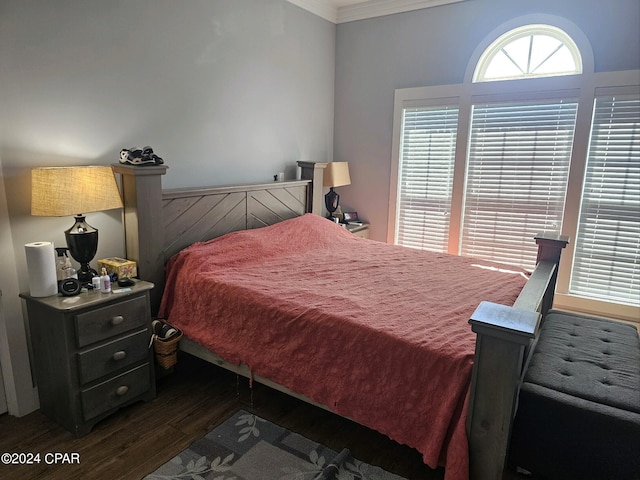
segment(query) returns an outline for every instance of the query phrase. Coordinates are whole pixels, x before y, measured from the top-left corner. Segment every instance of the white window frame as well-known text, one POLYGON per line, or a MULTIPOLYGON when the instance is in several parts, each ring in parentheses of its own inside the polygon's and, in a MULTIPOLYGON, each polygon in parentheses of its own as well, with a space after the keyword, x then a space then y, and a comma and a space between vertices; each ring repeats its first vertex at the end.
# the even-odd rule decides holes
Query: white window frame
POLYGON ((567 48, 573 59, 574 63, 574 70, 570 72, 560 72, 556 74, 542 74, 526 72, 524 75, 528 77, 546 77, 557 75, 578 74, 582 73, 582 60, 579 49, 571 37, 563 30, 554 26, 548 25, 542 25, 530 24, 522 27, 518 27, 509 31, 498 38, 487 48, 486 48, 478 61, 474 71, 473 82, 508 80, 508 75, 500 79, 486 77, 486 73, 492 62, 496 56, 501 50, 512 42, 519 40, 519 39, 538 35, 545 36, 549 36, 561 41, 562 45, 567 48))
POLYGON ((578 234, 575 241, 573 268, 570 283, 570 292, 592 298, 612 299, 617 298, 620 303, 640 304, 640 204, 640 184, 634 183, 640 180, 640 88, 625 95, 618 90, 614 94, 607 88, 597 90, 593 114, 590 145, 583 190, 578 234), (633 144, 620 143, 624 137, 629 143, 636 139, 633 144), (601 195, 605 191, 611 191, 610 195, 601 195), (623 184, 627 186, 623 189, 619 186, 623 184))
MULTIPOLYGON (((585 177, 594 102, 600 90, 604 90, 611 94, 622 95, 639 92, 640 86, 640 69, 630 71, 605 72, 594 74, 585 84, 582 88, 574 141, 574 149, 565 204, 565 211, 563 223, 563 234, 569 235, 571 239, 575 240, 577 236, 583 187, 585 177)), ((554 306, 561 309, 570 310, 639 322, 640 318, 640 307, 586 298, 570 294, 569 289, 571 273, 574 256, 574 243, 570 243, 562 254, 559 270, 554 306)))
MULTIPOLYGON (((432 105, 441 99, 443 104, 457 102, 459 109, 459 120, 450 219, 448 253, 459 254, 464 198, 466 161, 472 104, 478 100, 504 101, 534 99, 560 95, 573 95, 578 97, 579 101, 562 227, 562 234, 574 239, 577 233, 582 192, 590 134, 592 112, 597 89, 607 88, 610 92, 623 94, 631 89, 637 92, 640 87, 640 70, 594 73, 593 54, 588 41, 582 32, 567 20, 546 16, 526 16, 504 24, 489 35, 485 41, 479 45, 469 63, 464 83, 460 84, 401 89, 395 90, 393 140, 387 242, 394 243, 396 227, 399 158, 403 108, 418 105, 426 99, 432 105), (473 83, 473 73, 481 55, 494 39, 516 27, 534 23, 547 23, 562 29, 576 42, 582 55, 583 74, 577 75, 473 83)), ((563 253, 560 265, 554 306, 562 309, 613 317, 637 322, 640 317, 640 307, 582 298, 569 294, 569 283, 574 252, 574 247, 571 241, 563 253)))
POLYGON ((526 99, 515 102, 474 101, 469 150, 467 154, 466 183, 460 254, 519 265, 533 270, 537 251, 530 238, 541 231, 560 233, 575 121, 578 103, 573 95, 564 95, 558 98, 526 99), (518 182, 508 173, 523 170, 518 182), (507 156, 493 155, 494 149, 503 149, 507 156), (556 168, 548 170, 540 165, 554 163, 556 168), (538 196, 542 187, 549 196, 538 196), (485 141, 489 142, 488 151, 485 151, 485 141), (511 114, 502 116, 507 111, 511 114))
MULTIPOLYGON (((400 220, 399 223, 404 225, 398 228, 395 237, 398 238, 404 238, 403 245, 408 246, 413 246, 416 248, 429 249, 429 245, 419 242, 409 240, 413 233, 415 238, 420 230, 423 229, 422 234, 432 234, 434 225, 435 224, 421 224, 421 222, 409 221, 405 223, 404 221, 400 220), (400 230, 403 230, 401 234, 400 230)), ((442 110, 450 110, 447 105, 443 105, 441 99, 438 100, 435 105, 431 105, 427 102, 418 104, 411 107, 404 107, 409 110, 418 109, 431 110, 432 108, 436 108, 442 110)), ((402 159, 399 163, 398 174, 402 175, 401 171, 405 170, 404 160, 412 155, 406 152, 403 148, 398 157, 402 159)), ((443 186, 440 182, 436 182, 438 193, 436 196, 440 196, 439 203, 443 202, 444 193, 442 190, 443 186)), ((405 136, 407 127, 406 122, 406 115, 403 115, 401 130, 402 130, 401 135, 405 136)), ((402 200, 399 196, 396 200, 400 203, 396 212, 400 216, 400 209, 402 209, 402 200)), ((448 218, 448 211, 450 207, 451 198, 447 195, 447 199, 448 203, 446 209, 447 212, 444 218, 448 218)), ((440 168, 444 168, 445 163, 441 159, 437 159, 436 162, 440 168)), ((428 195, 430 185, 424 185, 425 188, 421 196, 428 195)), ((442 232, 442 240, 448 242, 448 233, 442 232)), ((436 244, 441 245, 440 241, 436 242, 431 241, 432 246, 436 244)), ((447 157, 447 162, 455 160, 448 156, 447 157)), ((448 117, 453 116, 458 117, 458 111, 448 117)), ((403 181, 406 180, 415 180, 412 178, 404 178, 403 181)), ((438 120, 442 120, 442 115, 440 115, 438 120)), ((412 197, 411 195, 407 195, 408 199, 412 197)), ((451 103, 456 103, 455 98, 451 103)), ((435 226, 439 223, 436 219, 435 226)), ((422 155, 418 154, 415 156, 419 157, 422 155)), ((438 126, 442 128, 443 124, 438 126)), ((458 118, 456 122, 460 122, 458 118)), ((422 157, 422 161, 426 160, 422 157)), ((408 203, 412 203, 410 199, 408 203)), ((435 212, 431 212, 432 216, 435 212)), ((456 140, 457 138, 457 131, 456 133, 456 140)), ((442 215, 445 212, 441 212, 442 215)))

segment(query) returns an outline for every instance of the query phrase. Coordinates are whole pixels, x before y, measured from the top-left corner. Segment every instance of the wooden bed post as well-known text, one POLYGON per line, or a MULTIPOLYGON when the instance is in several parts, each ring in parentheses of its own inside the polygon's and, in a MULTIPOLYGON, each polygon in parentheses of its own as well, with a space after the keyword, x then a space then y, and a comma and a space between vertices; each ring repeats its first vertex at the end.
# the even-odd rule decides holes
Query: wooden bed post
POLYGON ((153 315, 157 314, 157 306, 159 306, 164 284, 164 256, 163 252, 164 238, 164 228, 161 178, 166 172, 168 167, 164 165, 150 166, 132 166, 120 164, 113 164, 113 170, 121 175, 121 184, 124 206, 125 241, 127 258, 136 261, 138 270, 138 276, 143 279, 154 283, 156 287, 150 292, 151 303, 154 307, 153 315))
POLYGON ((328 164, 326 163, 298 161, 297 163, 302 171, 301 180, 311 180, 307 205, 311 205, 311 210, 308 212, 322 216, 323 214, 323 206, 324 204, 322 192, 324 170, 328 164))
POLYGON ((515 412, 519 387, 528 352, 538 333, 542 317, 552 305, 561 251, 569 241, 567 237, 555 235, 542 234, 535 236, 538 246, 538 265, 512 307, 483 301, 472 315, 469 322, 477 336, 471 383, 467 425, 470 459, 470 478, 477 480, 494 480, 502 478, 507 458, 512 422, 515 412))
POLYGON ((553 262, 556 266, 551 282, 555 288, 546 290, 541 307, 541 312, 543 316, 543 321, 546 314, 552 307, 557 277, 557 267, 559 264, 562 251, 569 242, 569 237, 548 232, 544 232, 535 236, 535 240, 538 247, 537 264, 544 261, 553 262))

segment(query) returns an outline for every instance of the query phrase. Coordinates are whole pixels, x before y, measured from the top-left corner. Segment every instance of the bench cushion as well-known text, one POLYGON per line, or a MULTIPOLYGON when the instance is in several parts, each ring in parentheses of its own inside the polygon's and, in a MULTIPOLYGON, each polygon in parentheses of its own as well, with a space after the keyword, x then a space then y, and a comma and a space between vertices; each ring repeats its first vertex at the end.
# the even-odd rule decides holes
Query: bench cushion
POLYGON ((597 403, 635 412, 640 414, 640 340, 635 326, 609 320, 568 314, 563 312, 551 311, 546 318, 540 333, 539 340, 526 373, 525 382, 543 386, 553 390, 597 403))

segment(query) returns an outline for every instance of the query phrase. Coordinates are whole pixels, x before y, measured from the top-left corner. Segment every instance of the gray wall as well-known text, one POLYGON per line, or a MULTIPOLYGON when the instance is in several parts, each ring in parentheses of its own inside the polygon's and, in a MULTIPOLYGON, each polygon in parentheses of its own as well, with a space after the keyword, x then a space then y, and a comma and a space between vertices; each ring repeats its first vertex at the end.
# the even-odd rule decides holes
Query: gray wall
POLYGON ((342 206, 356 210, 372 224, 372 238, 384 241, 387 237, 389 178, 391 166, 394 90, 400 88, 462 83, 469 60, 477 46, 496 28, 516 17, 532 14, 557 15, 573 23, 586 35, 593 48, 596 71, 640 69, 640 2, 636 0, 517 0, 468 0, 463 2, 433 8, 337 25, 335 130, 334 157, 336 161, 349 161, 352 185, 338 188, 342 206))
MULTIPOLYGON (((335 48, 335 25, 283 0, 2 0, 0 9, 0 174, 4 189, 0 187, 0 253, 13 261, 3 263, 0 287, 3 291, 9 344, 20 345, 25 336, 18 291, 29 291, 24 244, 35 241, 53 241, 57 246, 64 245, 63 231, 73 224, 73 218, 30 217, 30 167, 102 164, 117 162, 120 148, 151 145, 170 167, 163 184, 168 188, 269 181, 280 171, 294 177, 296 160, 328 161, 332 158, 335 48)), ((101 231, 98 258, 124 254, 121 212, 90 213, 86 220, 101 231)), ((26 346, 1 363, 5 372, 26 365, 26 346)), ((28 361, 25 370, 24 384, 30 387, 28 361)), ((14 376, 5 374, 7 382, 14 376)))

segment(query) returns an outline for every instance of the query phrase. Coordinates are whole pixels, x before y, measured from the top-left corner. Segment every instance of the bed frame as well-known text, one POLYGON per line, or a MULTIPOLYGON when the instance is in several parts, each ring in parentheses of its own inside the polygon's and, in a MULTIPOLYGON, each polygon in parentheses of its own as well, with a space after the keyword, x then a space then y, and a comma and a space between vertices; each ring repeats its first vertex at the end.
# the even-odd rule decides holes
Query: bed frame
MULTIPOLYGON (((327 163, 297 162, 302 172, 301 180, 239 186, 162 190, 161 178, 167 171, 167 165, 138 167, 119 164, 113 165, 114 172, 120 174, 124 206, 126 257, 136 261, 140 277, 155 284, 151 294, 152 313, 157 314, 164 286, 165 263, 171 256, 192 243, 217 237, 226 233, 269 225, 307 213, 322 214, 322 177, 327 163)), ((540 234, 534 238, 538 246, 537 267, 512 307, 485 302, 479 305, 469 321, 477 336, 467 421, 467 429, 470 453, 470 478, 477 480, 493 480, 501 478, 504 470, 519 387, 544 316, 552 304, 561 252, 569 238, 552 234, 540 234)), ((243 375, 251 377, 251 373, 246 367, 232 365, 188 339, 182 339, 181 349, 243 375)), ((257 381, 315 404, 310 400, 264 378, 252 377, 257 381)))

